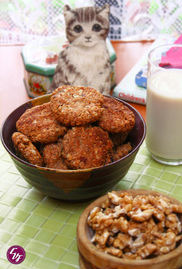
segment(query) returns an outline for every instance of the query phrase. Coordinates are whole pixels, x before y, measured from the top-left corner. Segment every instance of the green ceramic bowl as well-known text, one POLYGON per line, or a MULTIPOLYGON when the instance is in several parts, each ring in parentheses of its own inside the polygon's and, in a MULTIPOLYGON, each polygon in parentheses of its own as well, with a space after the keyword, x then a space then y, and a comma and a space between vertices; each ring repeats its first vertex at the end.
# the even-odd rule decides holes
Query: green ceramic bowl
POLYGON ((83 201, 93 199, 113 188, 126 174, 131 166, 140 147, 145 137, 146 131, 146 125, 140 113, 134 108, 125 102, 119 99, 117 99, 131 109, 135 115, 136 121, 135 125, 128 138, 132 145, 133 149, 128 155, 117 161, 109 164, 102 167, 96 168, 77 170, 56 170, 43 167, 38 167, 23 160, 16 156, 11 137, 16 130, 16 122, 19 118, 28 108, 48 102, 50 99, 50 95, 44 95, 23 104, 13 111, 7 118, 1 128, 1 137, 2 143, 12 159, 16 167, 25 180, 31 185, 44 194, 61 200, 73 202, 83 201))

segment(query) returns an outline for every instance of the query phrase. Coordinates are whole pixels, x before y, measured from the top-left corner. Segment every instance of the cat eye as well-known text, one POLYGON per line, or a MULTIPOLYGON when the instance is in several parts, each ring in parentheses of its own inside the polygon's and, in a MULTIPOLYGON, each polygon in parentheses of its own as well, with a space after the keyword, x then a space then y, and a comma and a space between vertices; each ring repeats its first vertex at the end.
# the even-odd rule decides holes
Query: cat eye
POLYGON ((83 32, 82 31, 83 29, 81 25, 77 25, 74 27, 74 31, 77 33, 83 32))
POLYGON ((102 27, 98 24, 94 24, 92 28, 93 31, 98 32, 102 30, 102 27))

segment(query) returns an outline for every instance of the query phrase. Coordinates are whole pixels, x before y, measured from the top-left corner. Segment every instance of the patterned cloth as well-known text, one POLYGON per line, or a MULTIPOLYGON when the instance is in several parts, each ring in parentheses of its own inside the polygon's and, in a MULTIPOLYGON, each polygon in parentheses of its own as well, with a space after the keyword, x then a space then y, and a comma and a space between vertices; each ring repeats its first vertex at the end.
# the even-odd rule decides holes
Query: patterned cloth
POLYGON ((59 35, 65 32, 64 23, 63 8, 65 4, 69 4, 71 8, 92 5, 93 5, 93 0, 45 0, 28 0, 24 1, 20 0, 0 0, 0 44, 23 44, 29 42, 29 41, 38 37, 51 36, 59 35))
POLYGON ((129 41, 138 40, 155 39, 160 33, 176 35, 179 36, 182 32, 182 9, 181 0, 100 0, 68 0, 64 1, 60 0, 33 0, 29 1, 15 0, 4 0, 0 2, 0 44, 21 44, 40 36, 51 36, 58 35, 64 31, 64 20, 62 12, 64 4, 68 4, 72 7, 78 7, 92 5, 101 6, 109 2, 111 11, 110 18, 110 27, 109 38, 112 40, 124 40, 129 41))
POLYGON ((145 40, 156 39, 159 34, 169 34, 179 36, 182 32, 182 9, 181 0, 137 0, 139 1, 133 0, 95 0, 95 5, 101 6, 106 3, 110 4, 111 11, 110 20, 110 31, 109 35, 110 39, 121 40, 145 40))

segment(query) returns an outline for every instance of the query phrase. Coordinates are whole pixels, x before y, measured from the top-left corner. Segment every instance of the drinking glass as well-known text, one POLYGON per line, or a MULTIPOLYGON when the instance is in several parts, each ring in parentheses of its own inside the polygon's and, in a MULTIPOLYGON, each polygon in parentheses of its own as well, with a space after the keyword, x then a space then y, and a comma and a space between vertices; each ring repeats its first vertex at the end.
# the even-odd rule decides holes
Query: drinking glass
POLYGON ((146 147, 156 161, 168 165, 178 165, 182 164, 182 45, 165 45, 155 48, 149 53, 148 60, 147 92, 146 107, 146 125, 147 129, 146 136, 146 147))

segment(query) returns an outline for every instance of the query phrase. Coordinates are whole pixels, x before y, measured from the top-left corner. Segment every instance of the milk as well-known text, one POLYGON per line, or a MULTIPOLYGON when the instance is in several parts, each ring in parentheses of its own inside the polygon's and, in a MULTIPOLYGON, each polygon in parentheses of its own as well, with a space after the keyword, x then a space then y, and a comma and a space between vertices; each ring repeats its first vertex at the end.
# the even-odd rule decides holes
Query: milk
POLYGON ((147 88, 147 99, 146 122, 147 129, 146 140, 146 145, 149 151, 154 155, 162 158, 169 159, 182 159, 182 70, 172 69, 167 69, 164 71, 157 71, 148 77, 147 88))

